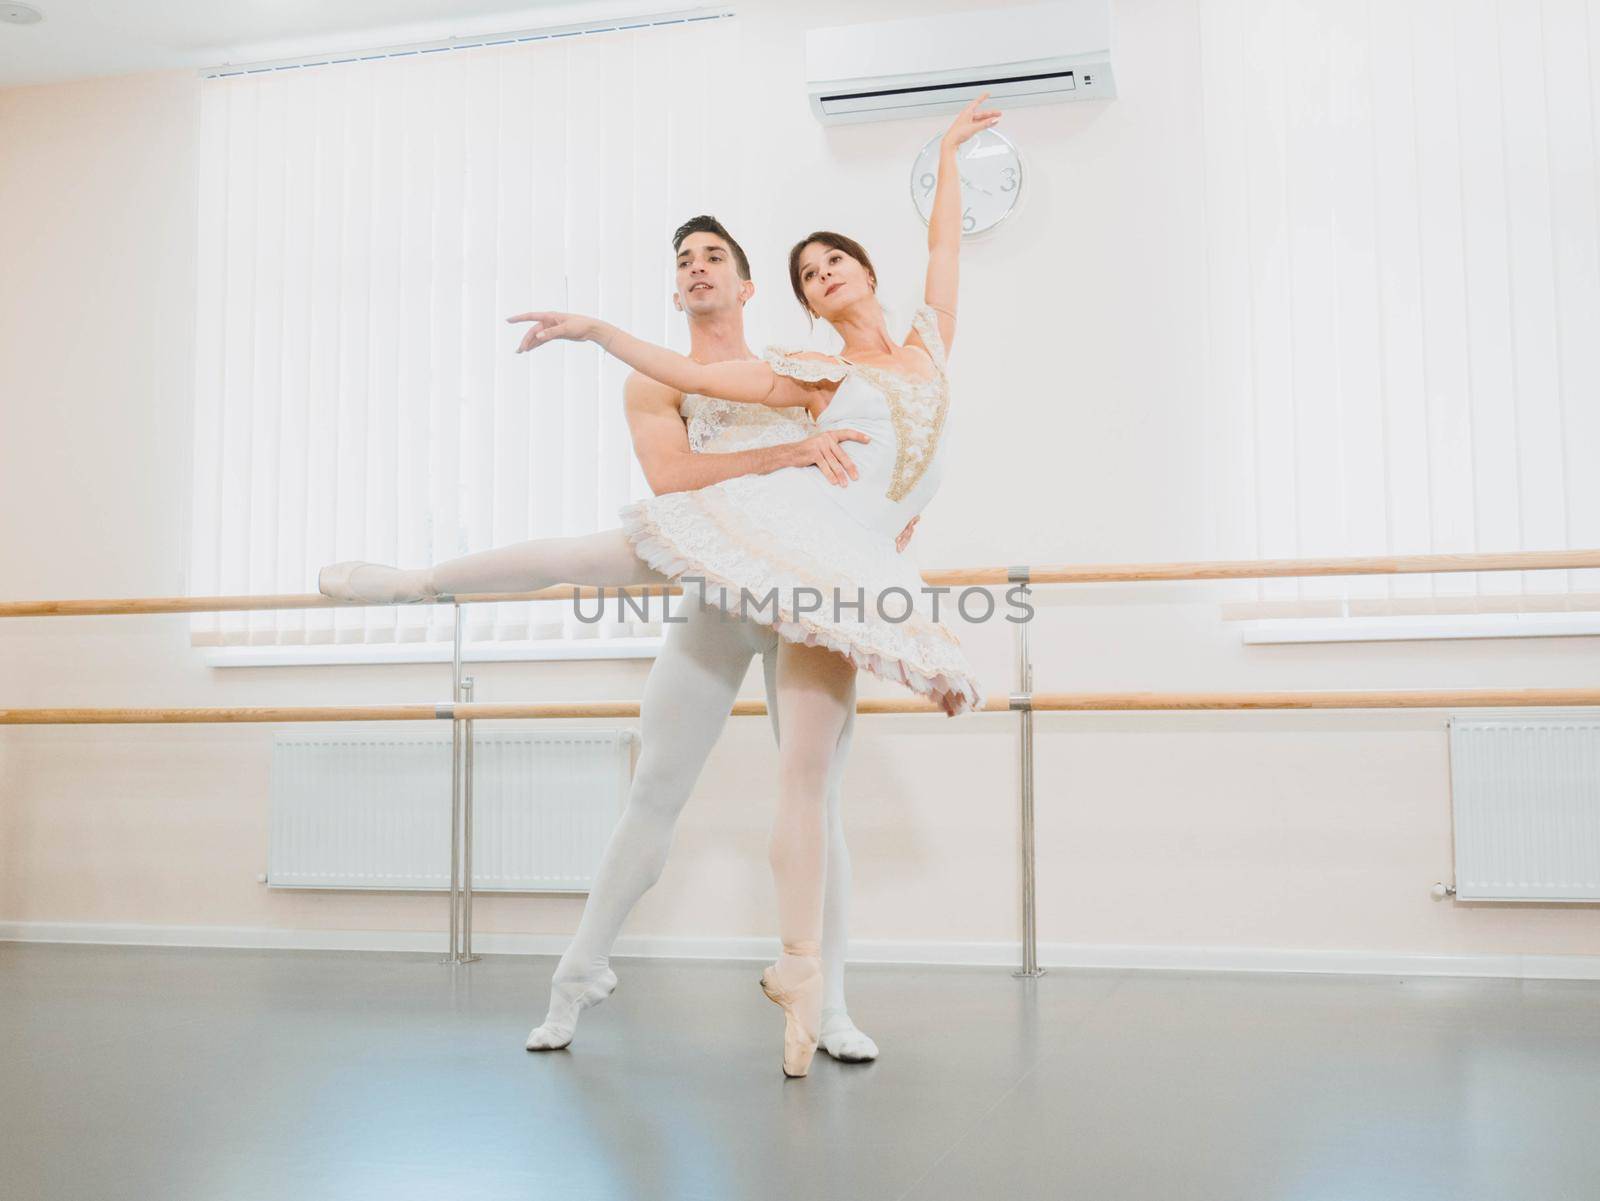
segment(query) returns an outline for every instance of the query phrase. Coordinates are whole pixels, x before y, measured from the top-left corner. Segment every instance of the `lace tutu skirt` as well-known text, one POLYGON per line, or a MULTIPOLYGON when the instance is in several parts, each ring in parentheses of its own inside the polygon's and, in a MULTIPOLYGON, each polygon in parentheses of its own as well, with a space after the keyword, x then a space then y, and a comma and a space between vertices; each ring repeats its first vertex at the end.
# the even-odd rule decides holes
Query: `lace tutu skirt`
MULTIPOLYGON (((647 565, 678 582, 704 579, 704 599, 737 616, 770 625, 781 638, 805 645, 820 645, 846 656, 859 668, 922 693, 952 715, 980 706, 984 697, 955 635, 933 616, 915 560, 896 550, 893 538, 865 525, 827 493, 833 486, 815 468, 785 468, 768 474, 737 477, 699 490, 660 494, 622 508, 620 516, 633 549, 647 565)), ((954 602, 944 595, 941 608, 954 602)))

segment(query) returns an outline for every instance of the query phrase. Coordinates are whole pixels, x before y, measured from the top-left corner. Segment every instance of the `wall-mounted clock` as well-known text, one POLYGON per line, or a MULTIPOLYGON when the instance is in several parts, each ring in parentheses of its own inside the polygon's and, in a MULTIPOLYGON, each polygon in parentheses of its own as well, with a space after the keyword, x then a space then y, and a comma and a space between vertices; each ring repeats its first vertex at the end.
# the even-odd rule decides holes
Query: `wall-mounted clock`
MULTIPOLYGON (((1020 155, 1012 142, 994 129, 985 129, 957 147, 956 160, 962 179, 962 231, 968 237, 979 235, 997 226, 1014 211, 1020 198, 1023 184, 1023 169, 1020 155)), ((925 224, 930 218, 934 199, 943 133, 930 140, 918 154, 911 171, 911 190, 914 203, 925 224)))

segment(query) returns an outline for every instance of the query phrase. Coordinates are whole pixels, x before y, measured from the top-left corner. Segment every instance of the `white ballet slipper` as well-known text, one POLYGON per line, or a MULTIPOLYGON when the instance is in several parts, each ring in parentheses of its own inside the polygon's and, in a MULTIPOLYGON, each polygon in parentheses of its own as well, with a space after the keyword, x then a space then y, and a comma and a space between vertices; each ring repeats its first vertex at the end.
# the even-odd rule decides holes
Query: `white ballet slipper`
POLYGON ((334 599, 348 602, 374 604, 413 603, 434 599, 435 594, 426 587, 426 570, 403 570, 384 565, 359 561, 343 561, 321 568, 318 577, 318 588, 320 593, 334 599))
POLYGON ((569 1045, 574 1037, 579 1014, 585 1009, 597 1005, 611 995, 617 984, 617 976, 608 968, 594 978, 575 977, 570 979, 553 981, 550 1005, 544 1022, 531 1031, 525 1043, 526 1050, 540 1051, 561 1049, 569 1045))
POLYGON ((875 1061, 880 1051, 874 1041, 856 1027, 846 1013, 832 1012, 823 1015, 820 1045, 828 1055, 838 1061, 854 1063, 875 1061))

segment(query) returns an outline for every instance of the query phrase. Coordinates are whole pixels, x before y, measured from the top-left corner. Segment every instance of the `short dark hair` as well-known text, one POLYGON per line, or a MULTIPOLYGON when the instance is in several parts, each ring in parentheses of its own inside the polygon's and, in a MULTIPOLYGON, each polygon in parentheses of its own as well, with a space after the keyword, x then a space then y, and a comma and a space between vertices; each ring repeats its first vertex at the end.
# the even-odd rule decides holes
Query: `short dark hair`
POLYGON ((789 254, 789 272, 792 288, 797 299, 806 311, 811 315, 811 308, 806 299, 800 277, 800 256, 805 247, 811 244, 818 244, 842 251, 859 261, 867 272, 875 290, 877 283, 876 272, 864 247, 852 238, 832 231, 815 231, 795 244, 789 254))
POLYGON ((694 217, 682 224, 674 233, 673 244, 675 254, 680 251, 683 241, 690 235, 697 232, 712 234, 724 240, 732 251, 740 279, 751 280, 751 273, 748 258, 740 245, 714 216, 702 214, 694 217))

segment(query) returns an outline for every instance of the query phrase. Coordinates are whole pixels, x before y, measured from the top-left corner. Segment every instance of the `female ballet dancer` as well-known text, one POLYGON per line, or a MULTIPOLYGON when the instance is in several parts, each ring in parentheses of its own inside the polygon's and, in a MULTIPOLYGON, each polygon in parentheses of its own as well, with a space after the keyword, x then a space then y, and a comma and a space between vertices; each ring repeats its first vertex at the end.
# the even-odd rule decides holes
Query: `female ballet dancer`
MULTIPOLYGON (((895 537, 938 488, 949 399, 945 355, 954 334, 960 241, 958 145, 1001 118, 977 99, 956 118, 943 138, 930 233, 924 300, 904 345, 892 340, 876 297, 877 278, 864 248, 849 238, 823 230, 797 243, 790 253, 791 284, 801 305, 839 330, 845 342, 841 355, 771 350, 761 361, 703 364, 633 337, 598 319, 568 313, 532 312, 508 320, 533 323, 518 352, 555 340, 593 341, 636 370, 682 392, 781 408, 804 406, 822 429, 845 427, 867 433, 870 441, 851 451, 860 475, 848 488, 836 489, 821 473, 791 468, 654 497, 623 508, 624 529, 573 541, 521 579, 525 590, 559 582, 649 583, 682 578, 705 582, 705 596, 742 616, 771 625, 780 637, 777 692, 781 727, 779 804, 770 847, 784 954, 760 976, 764 993, 785 1011, 783 1068, 786 1076, 805 1076, 817 1046, 822 992, 820 949, 824 855, 823 809, 829 766, 854 695, 855 671, 861 667, 929 695, 952 716, 981 703, 981 694, 954 635, 926 611, 920 577, 895 551, 895 537), (632 566, 618 556, 619 544, 632 550, 632 566)), ((470 587, 472 563, 498 554, 492 550, 413 574, 367 565, 336 565, 322 590, 374 602, 492 590, 470 587)))
POLYGON ((926 693, 952 715, 979 704, 978 688, 952 634, 926 613, 917 572, 894 552, 894 537, 938 488, 949 400, 945 352, 954 335, 960 240, 958 145, 1001 117, 980 107, 982 96, 956 118, 943 140, 930 230, 925 294, 903 346, 890 337, 875 293, 877 278, 865 250, 848 237, 821 230, 798 242, 790 253, 790 280, 800 304, 838 329, 846 343, 838 356, 770 350, 762 361, 700 364, 588 316, 536 311, 510 319, 532 323, 519 352, 556 340, 592 341, 642 373, 681 391, 776 407, 805 406, 821 428, 853 428, 869 435, 868 443, 851 449, 860 477, 847 489, 834 488, 818 473, 790 469, 650 498, 623 509, 624 531, 643 560, 667 576, 703 579, 720 604, 774 627, 780 637, 779 700, 783 730, 803 730, 793 754, 780 747, 781 782, 772 853, 784 954, 762 974, 762 990, 786 1011, 784 1073, 803 1076, 816 1046, 821 983, 818 957, 823 873, 821 808, 826 772, 810 755, 834 746, 858 666, 926 693), (900 588, 909 599, 903 622, 886 613, 888 595, 900 588), (801 602, 806 591, 822 594, 819 609, 801 602), (772 619, 756 602, 776 595, 772 619))

